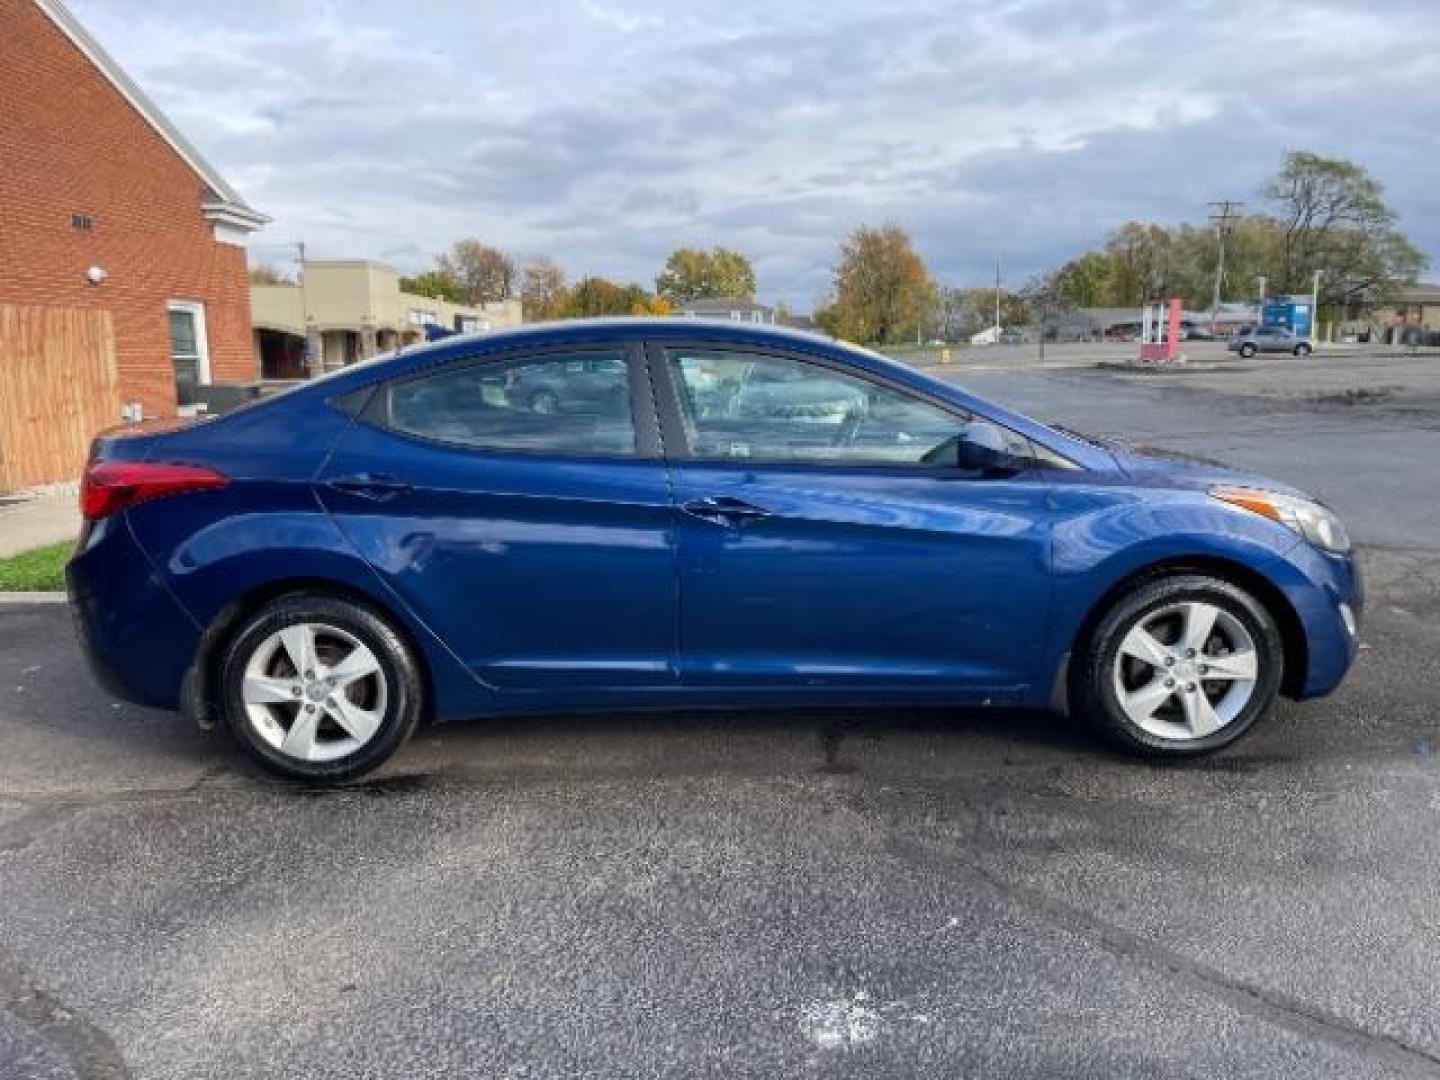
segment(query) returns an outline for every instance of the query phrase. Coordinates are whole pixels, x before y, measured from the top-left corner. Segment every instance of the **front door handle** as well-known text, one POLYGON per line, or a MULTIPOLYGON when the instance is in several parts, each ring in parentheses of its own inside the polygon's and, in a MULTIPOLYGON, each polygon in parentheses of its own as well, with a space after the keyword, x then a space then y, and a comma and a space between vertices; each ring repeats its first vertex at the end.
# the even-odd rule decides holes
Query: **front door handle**
POLYGON ((362 473, 334 478, 327 481, 327 485, 336 491, 379 502, 387 501, 412 490, 411 486, 389 475, 362 473))
POLYGON ((725 496, 712 496, 691 501, 683 505, 682 509, 686 514, 699 519, 731 527, 736 527, 771 516, 769 511, 733 497, 725 496))

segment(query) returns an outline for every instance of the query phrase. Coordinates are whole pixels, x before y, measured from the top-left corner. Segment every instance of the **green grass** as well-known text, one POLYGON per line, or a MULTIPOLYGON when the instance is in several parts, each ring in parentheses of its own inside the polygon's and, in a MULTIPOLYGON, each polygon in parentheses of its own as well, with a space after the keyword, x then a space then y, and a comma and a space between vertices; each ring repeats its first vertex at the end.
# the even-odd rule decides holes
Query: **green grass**
POLYGON ((64 589, 63 567, 75 547, 72 541, 64 541, 26 551, 10 557, 0 559, 0 591, 58 591, 64 589))

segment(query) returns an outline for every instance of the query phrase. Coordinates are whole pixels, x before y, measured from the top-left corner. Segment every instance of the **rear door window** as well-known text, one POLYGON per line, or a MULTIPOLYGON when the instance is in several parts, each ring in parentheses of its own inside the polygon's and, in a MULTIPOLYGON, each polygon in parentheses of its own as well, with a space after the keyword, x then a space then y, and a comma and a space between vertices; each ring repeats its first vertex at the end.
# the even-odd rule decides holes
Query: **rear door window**
POLYGON ((501 452, 550 453, 568 455, 628 456, 636 454, 636 436, 631 403, 629 366, 623 349, 556 353, 472 364, 386 385, 370 410, 386 427, 402 433, 464 447, 501 452))

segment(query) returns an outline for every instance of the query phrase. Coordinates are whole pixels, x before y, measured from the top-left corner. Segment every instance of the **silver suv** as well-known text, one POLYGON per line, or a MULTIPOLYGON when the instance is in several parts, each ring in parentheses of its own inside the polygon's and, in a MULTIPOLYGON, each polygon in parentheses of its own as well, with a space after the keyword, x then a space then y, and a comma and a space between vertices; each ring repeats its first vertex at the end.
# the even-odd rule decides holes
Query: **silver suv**
POLYGON ((1227 349, 1245 358, 1253 357, 1257 352, 1276 353, 1292 353, 1297 356, 1308 356, 1313 350, 1309 340, 1294 335, 1289 329, 1281 327, 1245 328, 1229 342, 1227 349))

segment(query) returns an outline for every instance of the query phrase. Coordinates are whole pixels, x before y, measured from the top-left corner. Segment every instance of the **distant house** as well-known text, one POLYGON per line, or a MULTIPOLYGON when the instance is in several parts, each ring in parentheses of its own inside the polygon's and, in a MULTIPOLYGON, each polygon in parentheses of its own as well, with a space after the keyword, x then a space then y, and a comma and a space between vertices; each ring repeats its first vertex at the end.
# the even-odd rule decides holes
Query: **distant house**
POLYGON ((824 334, 825 332, 811 316, 793 315, 781 315, 776 318, 776 324, 787 328, 811 333, 824 334))
POLYGON ((713 298, 688 301, 677 305, 672 312, 673 316, 700 319, 726 319, 739 322, 773 325, 776 321, 774 307, 750 300, 738 298, 713 298))
POLYGON ((397 270, 385 263, 369 260, 307 260, 301 267, 298 284, 251 284, 250 304, 254 333, 254 349, 263 379, 296 379, 325 370, 332 370, 427 338, 427 331, 482 332, 518 326, 523 318, 518 299, 478 305, 464 305, 400 291, 397 270))

